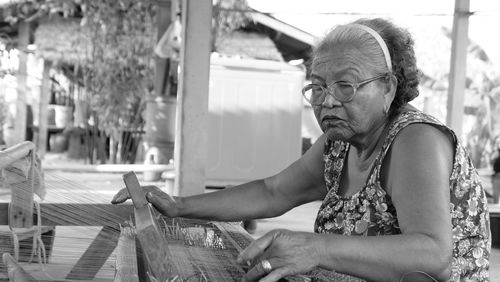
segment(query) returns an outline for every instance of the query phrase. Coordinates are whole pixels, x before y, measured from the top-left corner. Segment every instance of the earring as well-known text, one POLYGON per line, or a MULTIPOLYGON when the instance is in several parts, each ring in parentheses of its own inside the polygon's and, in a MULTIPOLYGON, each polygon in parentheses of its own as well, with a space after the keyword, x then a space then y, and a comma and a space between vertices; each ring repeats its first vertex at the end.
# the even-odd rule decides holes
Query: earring
POLYGON ((386 116, 388 113, 388 109, 387 104, 384 103, 384 107, 383 111, 386 116))

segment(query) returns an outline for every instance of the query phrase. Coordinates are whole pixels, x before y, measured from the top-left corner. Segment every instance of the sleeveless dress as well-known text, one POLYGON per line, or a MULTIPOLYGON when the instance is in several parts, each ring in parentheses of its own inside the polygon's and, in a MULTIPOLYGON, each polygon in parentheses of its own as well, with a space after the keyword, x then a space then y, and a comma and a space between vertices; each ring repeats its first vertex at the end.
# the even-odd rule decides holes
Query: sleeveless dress
POLYGON ((448 131, 454 137, 455 153, 453 167, 450 179, 450 212, 452 220, 453 235, 453 249, 450 281, 489 281, 489 260, 491 240, 487 200, 478 175, 469 157, 451 129, 447 127, 431 116, 418 111, 409 111, 401 114, 391 123, 388 133, 381 150, 374 162, 372 170, 364 187, 352 196, 344 197, 338 194, 341 173, 349 147, 348 143, 341 141, 326 141, 323 158, 324 162, 324 176, 328 192, 319 210, 315 223, 314 229, 316 233, 331 233, 356 236, 373 236, 399 234, 401 233, 398 223, 397 212, 390 197, 380 185, 380 173, 383 160, 390 146, 400 131, 407 126, 414 123, 423 123, 430 124, 448 131))

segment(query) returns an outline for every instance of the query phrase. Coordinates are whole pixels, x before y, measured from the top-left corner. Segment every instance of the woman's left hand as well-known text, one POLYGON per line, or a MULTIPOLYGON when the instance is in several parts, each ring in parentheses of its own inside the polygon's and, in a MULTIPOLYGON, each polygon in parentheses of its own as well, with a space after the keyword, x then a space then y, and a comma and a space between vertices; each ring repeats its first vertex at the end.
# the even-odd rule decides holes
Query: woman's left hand
POLYGON ((237 263, 246 263, 251 262, 252 267, 243 278, 243 281, 255 281, 257 280, 265 282, 277 281, 285 276, 307 272, 319 264, 319 251, 314 233, 298 232, 294 232, 287 230, 274 230, 269 232, 249 245, 238 257, 237 263), (265 259, 271 264, 271 269, 266 270, 262 263, 265 259))

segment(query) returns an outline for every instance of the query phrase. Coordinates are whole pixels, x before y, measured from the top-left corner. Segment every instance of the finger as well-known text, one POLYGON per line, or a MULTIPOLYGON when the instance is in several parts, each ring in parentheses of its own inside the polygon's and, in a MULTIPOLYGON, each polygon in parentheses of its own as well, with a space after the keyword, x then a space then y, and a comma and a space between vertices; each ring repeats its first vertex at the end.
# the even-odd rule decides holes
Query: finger
POLYGON ((286 267, 283 267, 272 270, 267 276, 266 276, 259 280, 259 282, 271 282, 278 281, 282 278, 288 275, 293 274, 293 272, 290 268, 286 267))
POLYGON ((154 185, 145 185, 140 187, 146 192, 144 193, 150 192, 154 192, 152 191, 164 193, 160 188, 154 185))
POLYGON ((255 281, 267 274, 266 270, 263 267, 261 262, 259 262, 243 276, 243 281, 255 281))
POLYGON ((116 204, 125 202, 129 197, 128 190, 125 188, 123 188, 114 196, 111 202, 112 204, 116 204))
POLYGON ((260 255, 266 250, 268 246, 270 246, 274 238, 273 231, 271 231, 251 243, 247 248, 241 252, 237 259, 237 262, 240 263, 246 262, 252 260, 260 255))
MULTIPOLYGON (((122 188, 113 198, 111 202, 113 204, 117 204, 125 202, 126 200, 130 198, 127 188, 122 188)), ((141 186, 145 193, 149 192, 162 193, 163 193, 159 188, 153 185, 149 185, 145 186, 141 186)))
POLYGON ((163 193, 162 194, 158 194, 153 192, 147 192, 146 197, 147 201, 151 203, 153 206, 155 208, 160 212, 165 215, 168 215, 169 208, 171 208, 175 203, 173 199, 167 194, 163 193))
POLYGON ((157 199, 162 199, 166 200, 170 203, 174 202, 173 198, 165 192, 156 186, 143 186, 146 198, 150 203, 152 203, 157 199))

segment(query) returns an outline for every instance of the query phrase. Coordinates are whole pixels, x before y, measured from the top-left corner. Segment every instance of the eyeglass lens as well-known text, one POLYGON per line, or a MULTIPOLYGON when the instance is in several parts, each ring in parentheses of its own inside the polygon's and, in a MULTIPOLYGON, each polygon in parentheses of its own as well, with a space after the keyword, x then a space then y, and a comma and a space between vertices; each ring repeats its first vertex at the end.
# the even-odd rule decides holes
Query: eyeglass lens
POLYGON ((335 99, 339 100, 341 102, 345 102, 351 100, 355 92, 353 85, 341 83, 337 83, 332 85, 328 89, 322 86, 313 84, 308 86, 304 90, 304 96, 311 104, 315 105, 319 105, 323 103, 325 99, 327 94, 333 95, 335 99))

